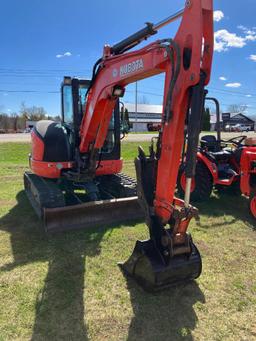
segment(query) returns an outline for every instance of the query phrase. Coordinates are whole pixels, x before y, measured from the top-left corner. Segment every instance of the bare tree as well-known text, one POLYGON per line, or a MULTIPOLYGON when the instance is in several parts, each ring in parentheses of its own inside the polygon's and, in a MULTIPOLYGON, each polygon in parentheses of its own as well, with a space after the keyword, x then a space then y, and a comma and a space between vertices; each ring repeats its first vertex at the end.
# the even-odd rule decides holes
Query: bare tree
POLYGON ((228 111, 231 113, 245 113, 247 111, 248 107, 247 105, 243 104, 232 104, 228 106, 228 111))
POLYGON ((11 113, 10 118, 11 129, 15 131, 17 131, 18 127, 18 118, 19 118, 17 114, 18 113, 11 113))
POLYGON ((7 114, 0 114, 0 129, 1 129, 5 131, 9 129, 9 118, 7 114))
POLYGON ((45 109, 42 107, 33 106, 31 107, 27 107, 24 102, 21 103, 20 112, 21 116, 27 119, 35 121, 44 119, 47 117, 47 113, 45 109))

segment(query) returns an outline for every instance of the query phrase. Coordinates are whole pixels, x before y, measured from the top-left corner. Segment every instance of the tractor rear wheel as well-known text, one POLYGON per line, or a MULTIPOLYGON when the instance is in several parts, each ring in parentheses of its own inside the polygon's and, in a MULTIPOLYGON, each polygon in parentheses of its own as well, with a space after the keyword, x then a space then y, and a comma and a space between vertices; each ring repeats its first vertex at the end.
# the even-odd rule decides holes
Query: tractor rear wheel
POLYGON ((256 189, 252 190, 249 200, 249 206, 250 212, 253 218, 256 219, 256 189))
MULTIPOLYGON (((211 175, 209 171, 205 165, 202 162, 198 161, 196 167, 196 173, 194 179, 192 179, 191 196, 191 201, 193 202, 197 202, 207 200, 210 196, 212 192, 213 188, 213 180, 211 175)), ((182 199, 183 197, 184 199, 186 181, 185 170, 185 164, 182 164, 179 171, 177 184, 178 192, 182 199)))

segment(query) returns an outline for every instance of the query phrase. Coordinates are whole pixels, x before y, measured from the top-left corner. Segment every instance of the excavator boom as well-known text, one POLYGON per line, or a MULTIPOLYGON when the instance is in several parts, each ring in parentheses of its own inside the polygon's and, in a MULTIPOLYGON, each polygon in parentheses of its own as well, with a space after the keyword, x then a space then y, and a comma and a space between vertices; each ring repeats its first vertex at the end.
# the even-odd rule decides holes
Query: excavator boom
POLYGON ((185 2, 185 9, 170 17, 158 25, 148 24, 146 28, 140 31, 113 47, 105 46, 103 56, 97 63, 88 95, 88 100, 80 131, 81 140, 80 145, 80 152, 88 155, 89 169, 94 169, 95 156, 103 145, 112 111, 118 98, 124 96, 125 88, 128 84, 162 73, 165 75, 163 110, 161 127, 156 148, 152 145, 148 157, 140 147, 138 157, 135 162, 138 186, 138 196, 144 211, 150 235, 150 240, 142 242, 138 242, 130 259, 121 266, 123 270, 134 277, 147 288, 160 288, 181 281, 188 280, 198 277, 201 271, 201 260, 200 255, 187 231, 190 220, 198 215, 197 209, 190 205, 190 190, 192 179, 195 175, 196 155, 205 96, 204 86, 209 82, 211 69, 213 49, 213 7, 212 0, 191 0, 185 2), (156 28, 181 16, 182 21, 175 37, 156 41, 136 51, 124 53, 144 38, 156 33, 156 28), (185 201, 175 198, 175 191, 186 123, 188 124, 188 148, 186 160, 186 186, 185 201))

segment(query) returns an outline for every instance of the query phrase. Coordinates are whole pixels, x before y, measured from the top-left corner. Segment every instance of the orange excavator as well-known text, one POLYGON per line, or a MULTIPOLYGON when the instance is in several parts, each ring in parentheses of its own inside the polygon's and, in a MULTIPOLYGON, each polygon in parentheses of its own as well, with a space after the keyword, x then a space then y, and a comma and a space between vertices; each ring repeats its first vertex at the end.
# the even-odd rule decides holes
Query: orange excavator
MULTIPOLYGON (((32 135, 32 152, 30 162, 33 173, 25 173, 25 188, 34 206, 42 200, 54 202, 58 196, 60 207, 46 207, 43 211, 52 210, 52 214, 58 217, 58 210, 63 217, 59 220, 66 220, 68 215, 76 215, 80 208, 79 204, 64 208, 68 213, 63 213, 63 198, 66 192, 73 192, 75 187, 85 190, 90 202, 80 204, 87 215, 87 220, 91 216, 92 225, 97 223, 96 215, 104 211, 104 201, 98 201, 98 194, 105 193, 103 180, 97 178, 120 172, 120 167, 115 169, 111 166, 108 173, 106 160, 102 159, 104 146, 108 137, 111 120, 119 99, 125 92, 125 87, 129 84, 161 73, 165 74, 163 111, 161 127, 157 141, 152 141, 148 156, 139 146, 139 154, 135 161, 137 180, 137 197, 125 199, 140 203, 149 231, 150 238, 145 241, 138 241, 130 258, 120 266, 125 273, 134 277, 145 289, 156 290, 175 284, 197 278, 201 272, 201 257, 187 230, 191 219, 198 216, 198 210, 190 204, 191 183, 195 174, 196 158, 205 93, 204 89, 210 78, 213 50, 213 7, 212 0, 187 0, 183 9, 157 24, 147 23, 146 27, 113 46, 105 45, 102 58, 97 61, 93 69, 93 75, 85 95, 85 107, 80 116, 69 126, 66 120, 61 124, 45 122, 39 123, 32 135), (156 33, 161 27, 182 17, 178 31, 174 38, 161 39, 147 45, 141 49, 128 52, 143 40, 156 33), (186 184, 184 201, 175 197, 175 190, 183 144, 185 127, 187 128, 186 184), (55 199, 51 201, 50 191, 55 199), (45 194, 40 194, 40 187, 45 194)), ((115 216, 121 205, 115 199, 111 202, 108 216, 115 216)))

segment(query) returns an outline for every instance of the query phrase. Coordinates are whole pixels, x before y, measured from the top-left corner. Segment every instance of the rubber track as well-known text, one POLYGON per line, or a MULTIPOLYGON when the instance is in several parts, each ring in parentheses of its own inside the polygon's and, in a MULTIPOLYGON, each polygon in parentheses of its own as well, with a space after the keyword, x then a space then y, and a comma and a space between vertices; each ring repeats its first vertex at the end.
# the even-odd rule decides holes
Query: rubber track
MULTIPOLYGON (((24 172, 24 187, 28 198, 32 206, 39 217, 42 218, 43 214, 43 208, 52 208, 63 207, 67 206, 65 202, 65 197, 61 190, 58 186, 54 181, 49 179, 45 179, 30 172, 24 172)), ((110 175, 102 176, 95 179, 99 181, 99 187, 101 192, 104 193, 102 199, 119 198, 124 198, 137 196, 136 184, 136 180, 122 173, 114 175, 110 175)))
POLYGON ((65 202, 63 194, 56 183, 51 180, 45 179, 34 174, 29 172, 24 172, 24 187, 28 198, 37 215, 41 218, 43 214, 43 208, 50 208, 61 207, 65 206, 65 202))
POLYGON ((119 174, 102 176, 98 178, 100 183, 100 189, 110 194, 114 197, 117 198, 128 197, 132 197, 137 196, 137 183, 135 179, 127 175, 122 173, 117 173, 119 174))

